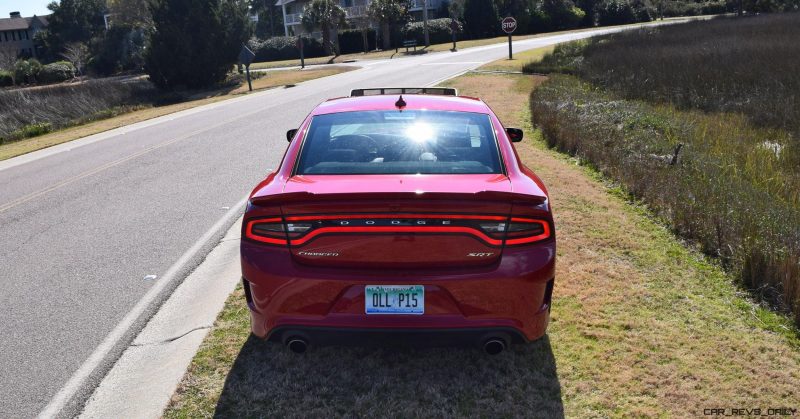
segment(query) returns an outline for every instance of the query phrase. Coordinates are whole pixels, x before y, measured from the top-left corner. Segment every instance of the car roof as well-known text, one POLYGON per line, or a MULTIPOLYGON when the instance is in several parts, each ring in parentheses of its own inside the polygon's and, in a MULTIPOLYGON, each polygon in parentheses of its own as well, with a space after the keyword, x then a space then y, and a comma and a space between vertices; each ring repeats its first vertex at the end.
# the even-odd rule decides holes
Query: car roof
MULTIPOLYGON (((403 94, 403 100, 407 103, 403 110, 429 110, 466 112, 490 114, 490 109, 484 102, 479 99, 469 97, 409 94, 403 94)), ((398 109, 395 104, 401 95, 385 95, 363 96, 331 99, 321 104, 313 111, 311 115, 319 115, 335 113, 358 111, 391 110, 398 109)))

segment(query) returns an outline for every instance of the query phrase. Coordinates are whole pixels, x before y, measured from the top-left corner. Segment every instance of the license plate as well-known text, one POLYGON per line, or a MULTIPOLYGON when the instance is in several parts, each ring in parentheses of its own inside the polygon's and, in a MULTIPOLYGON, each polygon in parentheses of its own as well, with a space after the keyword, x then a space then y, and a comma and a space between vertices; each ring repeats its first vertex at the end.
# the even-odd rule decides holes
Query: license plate
POLYGON ((420 285, 369 285, 365 287, 365 310, 366 314, 424 314, 424 287, 420 285))

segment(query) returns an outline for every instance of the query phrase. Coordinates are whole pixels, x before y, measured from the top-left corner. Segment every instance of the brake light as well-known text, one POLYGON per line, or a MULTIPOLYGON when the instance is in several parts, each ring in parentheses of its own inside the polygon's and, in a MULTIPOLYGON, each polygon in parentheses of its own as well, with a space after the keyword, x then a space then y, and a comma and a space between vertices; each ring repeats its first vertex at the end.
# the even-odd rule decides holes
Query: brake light
POLYGON ((550 224, 544 220, 524 218, 512 217, 506 233, 506 245, 515 245, 532 243, 550 238, 551 234, 550 224))

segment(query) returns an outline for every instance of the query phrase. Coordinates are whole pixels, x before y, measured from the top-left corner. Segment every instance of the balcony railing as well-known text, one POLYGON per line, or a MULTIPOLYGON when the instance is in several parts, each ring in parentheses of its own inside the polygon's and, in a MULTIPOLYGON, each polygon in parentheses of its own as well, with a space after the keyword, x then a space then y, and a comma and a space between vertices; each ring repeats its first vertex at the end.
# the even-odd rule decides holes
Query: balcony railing
POLYGON ((302 13, 296 13, 294 14, 286 14, 285 19, 285 24, 287 25, 296 24, 300 24, 302 20, 302 13))
POLYGON ((345 12, 348 19, 353 18, 362 17, 367 15, 367 5, 357 5, 359 6, 344 7, 345 12))
MULTIPOLYGON (((423 0, 411 0, 410 10, 417 11, 415 10, 420 10, 424 7, 425 1, 423 0)), ((440 7, 441 0, 427 0, 428 9, 436 9, 440 7)))

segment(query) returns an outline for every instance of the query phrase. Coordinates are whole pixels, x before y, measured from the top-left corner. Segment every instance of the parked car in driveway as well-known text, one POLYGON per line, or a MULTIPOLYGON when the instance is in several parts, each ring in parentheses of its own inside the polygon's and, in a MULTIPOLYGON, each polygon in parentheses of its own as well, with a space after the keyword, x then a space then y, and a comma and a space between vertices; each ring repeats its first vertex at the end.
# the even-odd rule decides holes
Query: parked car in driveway
POLYGON ((286 133, 290 143, 280 166, 253 189, 245 212, 241 243, 242 272, 253 335, 286 345, 295 352, 303 352, 311 345, 380 343, 391 344, 477 345, 492 355, 503 351, 509 344, 533 341, 543 336, 548 326, 555 271, 555 232, 548 193, 541 180, 520 161, 511 143, 522 140, 522 130, 504 127, 488 106, 480 99, 458 96, 454 89, 405 89, 356 89, 349 97, 328 100, 315 108, 298 129, 286 133))

